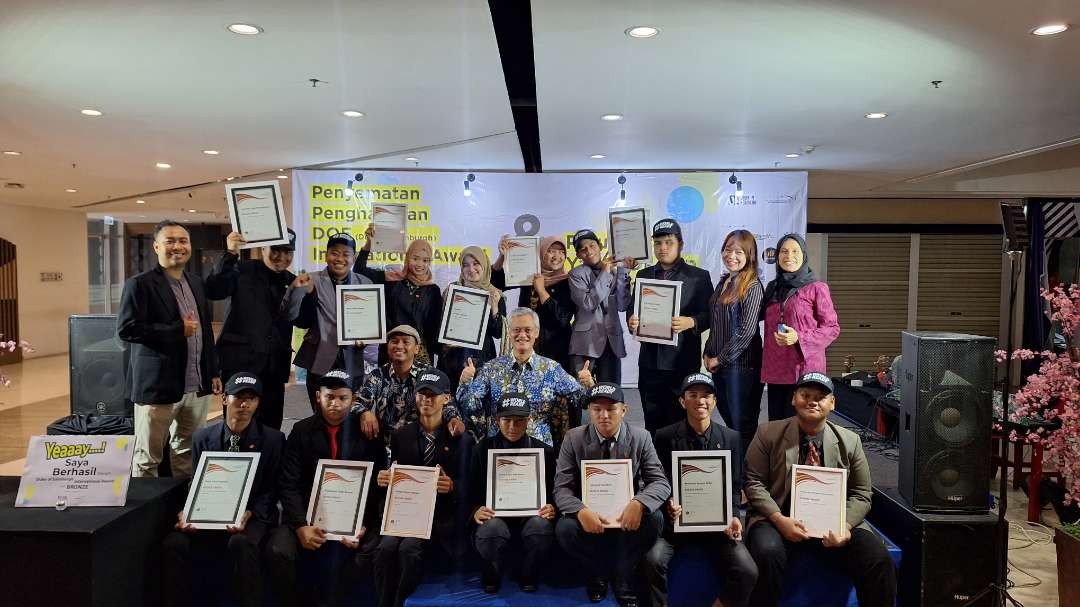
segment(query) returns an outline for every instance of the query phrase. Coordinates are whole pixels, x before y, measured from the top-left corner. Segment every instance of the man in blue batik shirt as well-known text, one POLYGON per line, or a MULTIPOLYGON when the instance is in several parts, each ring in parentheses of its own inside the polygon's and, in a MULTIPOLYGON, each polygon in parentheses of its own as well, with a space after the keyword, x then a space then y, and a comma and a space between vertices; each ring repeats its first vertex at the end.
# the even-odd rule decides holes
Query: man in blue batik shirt
POLYGON ((586 389, 595 384, 587 366, 579 374, 580 383, 572 377, 555 361, 534 353, 534 346, 539 335, 539 319, 535 311, 528 308, 517 308, 510 313, 508 335, 513 347, 513 354, 500 356, 488 362, 478 371, 470 359, 462 372, 456 397, 470 427, 478 439, 499 433, 494 409, 505 393, 519 393, 527 395, 530 413, 526 434, 556 447, 569 428, 569 407, 580 407, 586 389))

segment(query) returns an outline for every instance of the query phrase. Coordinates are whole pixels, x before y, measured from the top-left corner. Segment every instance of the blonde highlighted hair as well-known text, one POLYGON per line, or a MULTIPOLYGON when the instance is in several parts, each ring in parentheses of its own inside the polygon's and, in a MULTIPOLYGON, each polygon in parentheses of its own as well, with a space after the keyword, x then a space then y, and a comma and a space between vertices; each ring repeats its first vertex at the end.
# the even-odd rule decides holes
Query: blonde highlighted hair
POLYGON ((758 260, 756 240, 753 234, 747 230, 739 229, 731 232, 724 239, 721 254, 725 251, 733 240, 746 254, 747 261, 745 266, 738 274, 734 288, 725 288, 721 296, 721 303, 730 304, 744 299, 753 284, 758 278, 758 260))

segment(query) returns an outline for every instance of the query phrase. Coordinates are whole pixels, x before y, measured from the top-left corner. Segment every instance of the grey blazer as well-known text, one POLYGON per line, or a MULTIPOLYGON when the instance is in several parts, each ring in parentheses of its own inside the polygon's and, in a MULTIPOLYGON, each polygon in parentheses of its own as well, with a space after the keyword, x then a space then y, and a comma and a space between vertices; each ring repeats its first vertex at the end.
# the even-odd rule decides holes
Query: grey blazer
POLYGON ((613 353, 620 358, 626 357, 626 352, 623 337, 623 325, 617 313, 627 311, 630 303, 629 275, 625 267, 619 266, 616 275, 609 272, 595 272, 591 267, 583 265, 575 268, 569 273, 570 294, 576 308, 569 349, 569 354, 596 358, 602 355, 606 345, 610 342, 613 353))
MULTIPOLYGON (((752 509, 748 527, 776 512, 788 513, 792 466, 799 462, 800 440, 797 417, 760 424, 747 452, 744 490, 752 509)), ((846 518, 849 527, 864 526, 864 519, 871 507, 872 489, 869 465, 862 448, 859 436, 851 431, 827 421, 822 439, 824 448, 823 466, 848 469, 846 518)))
MULTIPOLYGON (((286 307, 285 316, 296 326, 307 330, 293 363, 297 366, 320 375, 327 373, 336 358, 339 348, 343 349, 346 369, 358 386, 364 375, 363 349, 352 346, 337 346, 336 287, 325 269, 311 274, 315 289, 308 295, 305 289, 289 288, 282 304, 286 307)), ((371 284, 371 280, 365 276, 350 272, 347 284, 371 284)))
MULTIPOLYGON (((623 422, 619 437, 612 454, 612 459, 631 459, 634 478, 635 498, 650 512, 657 511, 671 494, 671 488, 647 430, 623 422)), ((580 464, 582 460, 602 458, 602 446, 596 431, 591 424, 570 429, 563 440, 557 462, 554 483, 554 504, 562 514, 574 515, 585 507, 581 499, 580 464)))

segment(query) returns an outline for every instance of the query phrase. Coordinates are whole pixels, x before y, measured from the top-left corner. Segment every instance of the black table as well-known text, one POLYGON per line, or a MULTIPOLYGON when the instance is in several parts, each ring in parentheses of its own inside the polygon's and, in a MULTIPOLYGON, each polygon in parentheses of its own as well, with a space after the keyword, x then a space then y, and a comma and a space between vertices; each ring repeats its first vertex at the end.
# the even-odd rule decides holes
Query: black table
POLYGON ((122 507, 73 507, 61 512, 51 508, 14 508, 19 482, 19 477, 0 477, 0 600, 6 607, 55 605, 64 607, 85 606, 117 607, 152 604, 150 590, 156 587, 158 580, 148 578, 146 572, 154 569, 161 540, 174 523, 186 496, 186 480, 169 478, 153 479, 136 478, 131 480, 126 505, 122 507))
POLYGON ((900 405, 899 401, 886 397, 887 391, 879 385, 875 378, 866 373, 859 372, 844 378, 833 378, 836 400, 836 412, 862 426, 886 437, 895 437, 896 428, 900 405), (862 379, 864 383, 860 386, 852 386, 848 383, 850 379, 862 379))

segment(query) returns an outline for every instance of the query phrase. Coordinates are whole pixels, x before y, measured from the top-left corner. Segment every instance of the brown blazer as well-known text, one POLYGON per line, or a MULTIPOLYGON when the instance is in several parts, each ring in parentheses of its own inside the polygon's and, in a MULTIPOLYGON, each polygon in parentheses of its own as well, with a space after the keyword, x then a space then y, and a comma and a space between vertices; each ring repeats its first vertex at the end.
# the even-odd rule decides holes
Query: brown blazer
MULTIPOLYGON (((791 467, 799 461, 799 430, 796 416, 760 425, 747 451, 744 490, 751 507, 749 527, 776 512, 790 512, 787 507, 791 488, 791 467)), ((823 435, 824 457, 823 465, 827 467, 846 468, 848 472, 846 521, 850 527, 862 526, 871 506, 872 488, 869 466, 858 435, 827 420, 823 435)))

